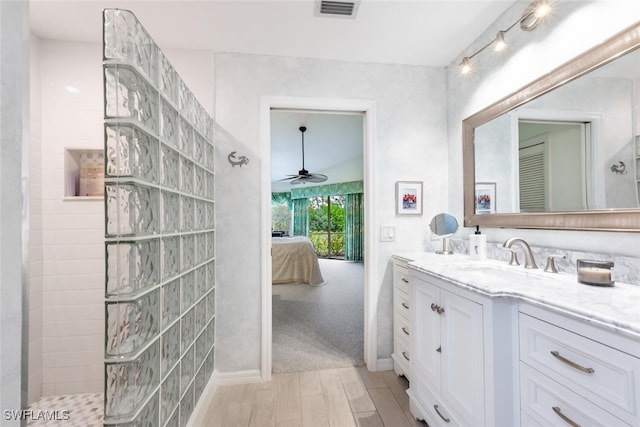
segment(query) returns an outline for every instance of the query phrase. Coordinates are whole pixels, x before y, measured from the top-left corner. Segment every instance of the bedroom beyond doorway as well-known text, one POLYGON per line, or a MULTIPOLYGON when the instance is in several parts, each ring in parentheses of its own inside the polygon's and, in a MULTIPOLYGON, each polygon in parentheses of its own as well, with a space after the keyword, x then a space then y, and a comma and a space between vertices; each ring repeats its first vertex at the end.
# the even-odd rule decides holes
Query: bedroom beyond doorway
POLYGON ((364 263, 353 262, 331 259, 318 259, 326 285, 313 287, 303 284, 273 285, 272 296, 273 342, 273 362, 272 369, 273 373, 292 372, 348 366, 363 365, 364 337, 364 263))

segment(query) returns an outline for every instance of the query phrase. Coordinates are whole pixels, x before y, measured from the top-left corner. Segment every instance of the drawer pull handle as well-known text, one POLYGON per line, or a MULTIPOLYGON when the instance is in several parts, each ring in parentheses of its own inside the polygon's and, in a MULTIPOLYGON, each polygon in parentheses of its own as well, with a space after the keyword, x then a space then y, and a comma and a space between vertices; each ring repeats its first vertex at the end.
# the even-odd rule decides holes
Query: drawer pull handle
POLYGON ((561 408, 556 406, 552 407, 553 411, 564 421, 569 425, 573 427, 581 427, 580 425, 572 420, 561 412, 561 408))
POLYGON ((407 353, 406 352, 402 352, 403 357, 408 361, 410 361, 410 359, 407 353))
POLYGON ((407 309, 408 311, 409 307, 404 301, 401 305, 406 309, 407 309))
POLYGON ((445 310, 442 307, 438 306, 436 311, 437 311, 438 314, 441 315, 443 314, 445 310))
POLYGON ((410 335, 409 331, 405 328, 407 327, 403 327, 401 328, 403 332, 407 335, 410 335))
POLYGON ((580 365, 561 356, 558 351, 551 351, 550 353, 557 359, 566 364, 582 372, 586 373, 591 374, 595 372, 593 368, 587 368, 580 365))
POLYGON ((433 302, 430 306, 431 310, 435 312, 437 311, 438 306, 434 303, 433 302))
POLYGON ((449 423, 451 421, 450 418, 447 418, 443 416, 439 409, 439 406, 437 405, 433 405, 434 408, 437 413, 445 422, 449 423))
POLYGON ((405 283, 409 283, 409 281, 405 278, 404 277, 400 279, 405 283))

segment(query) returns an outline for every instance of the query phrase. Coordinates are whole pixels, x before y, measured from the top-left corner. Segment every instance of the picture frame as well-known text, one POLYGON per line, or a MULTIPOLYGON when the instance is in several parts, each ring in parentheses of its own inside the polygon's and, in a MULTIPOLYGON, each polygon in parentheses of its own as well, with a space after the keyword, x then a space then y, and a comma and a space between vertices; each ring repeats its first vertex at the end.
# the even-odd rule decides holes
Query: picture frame
POLYGON ((422 215, 423 199, 423 183, 420 181, 396 181, 396 215, 422 215))
POLYGON ((475 211, 476 215, 487 214, 496 214, 496 182, 477 182, 475 185, 475 211))

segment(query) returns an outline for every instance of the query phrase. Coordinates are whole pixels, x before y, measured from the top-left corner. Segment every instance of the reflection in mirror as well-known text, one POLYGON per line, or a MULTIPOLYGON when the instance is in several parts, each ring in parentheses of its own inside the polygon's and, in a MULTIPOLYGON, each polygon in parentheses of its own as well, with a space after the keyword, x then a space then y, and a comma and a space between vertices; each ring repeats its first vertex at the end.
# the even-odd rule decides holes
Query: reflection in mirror
POLYGON ((637 155, 635 148, 636 122, 640 101, 637 88, 640 83, 640 51, 636 51, 523 105, 476 128, 474 141, 476 182, 495 182, 500 204, 496 205, 495 213, 578 211, 593 209, 638 208, 638 192, 635 173, 611 173, 612 164, 635 165, 637 155))
POLYGON ((465 225, 506 226, 539 228, 628 229, 640 230, 639 194, 640 190, 640 129, 640 22, 504 99, 465 120, 463 124, 465 145, 465 225), (622 216, 615 216, 617 209, 622 216))
POLYGON ((435 238, 442 240, 442 250, 435 251, 438 254, 450 254, 454 253, 449 250, 449 237, 457 231, 458 225, 456 218, 449 214, 441 213, 435 216, 434 216, 430 224, 430 229, 435 238))

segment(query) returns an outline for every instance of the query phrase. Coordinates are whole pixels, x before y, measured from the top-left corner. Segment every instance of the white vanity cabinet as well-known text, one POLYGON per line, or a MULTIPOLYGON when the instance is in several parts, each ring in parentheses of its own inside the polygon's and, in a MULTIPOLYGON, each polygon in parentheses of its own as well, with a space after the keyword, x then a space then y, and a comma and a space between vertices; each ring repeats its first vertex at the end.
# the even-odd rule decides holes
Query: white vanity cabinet
POLYGON ((640 426, 640 345, 638 341, 585 322, 521 302, 519 312, 519 339, 520 361, 519 365, 521 397, 522 425, 640 426))
POLYGON ((406 261, 395 259, 393 269, 393 294, 394 350, 392 355, 394 370, 397 375, 403 375, 410 381, 411 338, 410 315, 410 277, 408 267, 406 261))
POLYGON ((483 296, 463 289, 433 275, 411 269, 411 322, 413 358, 411 362, 410 403, 412 414, 417 418, 424 419, 431 427, 443 425, 472 426, 516 425, 517 414, 514 397, 517 393, 513 388, 513 364, 517 358, 513 350, 515 333, 512 320, 515 313, 512 303, 502 300, 498 304, 483 296))

